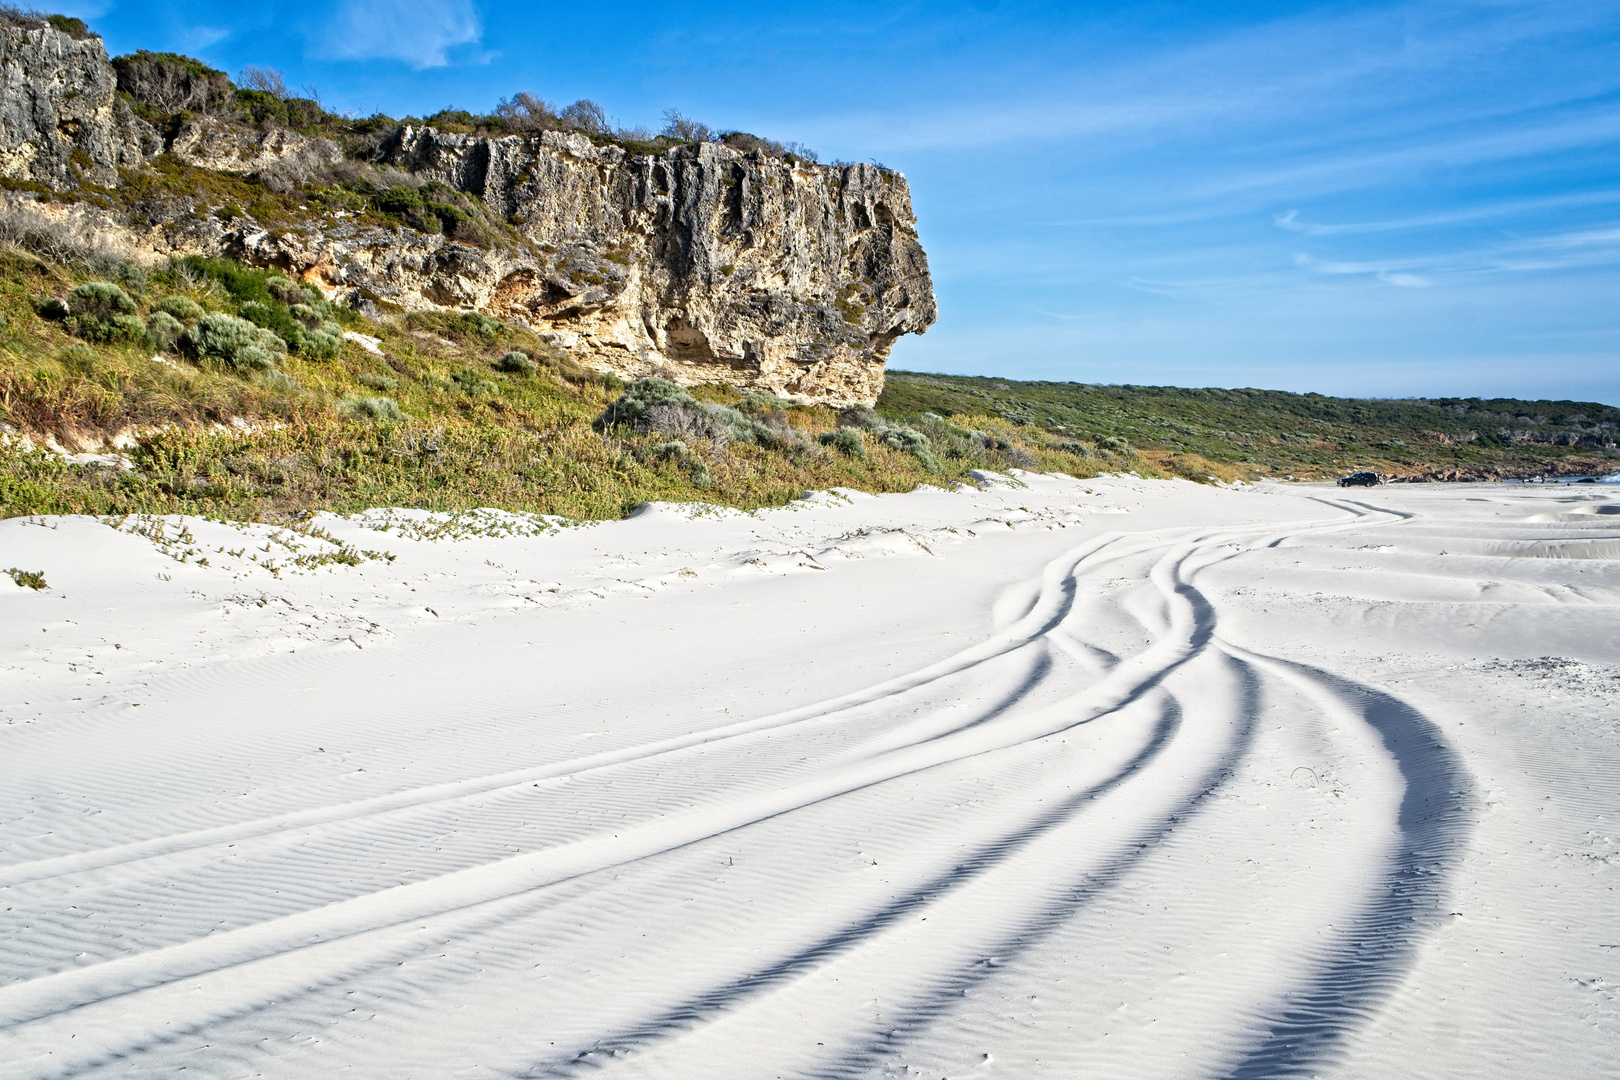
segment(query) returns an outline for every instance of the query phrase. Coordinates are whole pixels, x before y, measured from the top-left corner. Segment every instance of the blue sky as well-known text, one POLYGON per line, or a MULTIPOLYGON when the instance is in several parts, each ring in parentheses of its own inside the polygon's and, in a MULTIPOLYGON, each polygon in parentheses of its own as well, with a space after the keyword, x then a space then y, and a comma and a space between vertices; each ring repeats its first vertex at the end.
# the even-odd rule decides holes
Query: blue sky
POLYGON ((1620 0, 1373 3, 896 3, 518 4, 449 0, 157 4, 102 0, 60 8, 89 19, 115 53, 140 47, 188 52, 234 74, 250 62, 278 67, 292 86, 313 85, 332 110, 424 114, 449 105, 480 110, 519 89, 559 103, 590 96, 621 123, 654 125, 671 105, 711 124, 809 144, 827 159, 878 160, 908 174, 941 305, 939 324, 895 347, 895 367, 1096 382, 1263 387, 1371 396, 1471 394, 1620 400, 1620 0))

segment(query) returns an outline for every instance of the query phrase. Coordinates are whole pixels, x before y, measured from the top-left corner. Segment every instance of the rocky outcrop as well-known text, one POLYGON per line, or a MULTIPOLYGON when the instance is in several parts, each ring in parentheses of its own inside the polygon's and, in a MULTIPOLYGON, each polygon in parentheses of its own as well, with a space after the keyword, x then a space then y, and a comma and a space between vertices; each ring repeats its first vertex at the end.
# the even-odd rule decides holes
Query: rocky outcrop
MULTIPOLYGON (((125 223, 154 254, 224 253, 347 290, 357 301, 481 311, 528 324, 580 361, 631 378, 657 374, 685 383, 722 382, 820 404, 871 404, 882 389, 885 358, 900 335, 925 332, 938 314, 904 176, 873 165, 818 165, 763 148, 745 152, 711 141, 640 155, 561 131, 494 139, 402 126, 379 146, 376 161, 409 172, 406 185, 439 183, 483 203, 501 237, 451 214, 445 235, 382 225, 376 213, 311 210, 309 220, 266 227, 203 196, 171 191, 145 198, 125 223)), ((330 141, 216 116, 175 115, 168 144, 116 95, 117 79, 99 37, 73 37, 29 16, 0 18, 0 176, 65 191, 82 182, 117 185, 119 170, 166 151, 187 166, 255 176, 273 191, 291 193, 316 171, 340 162, 343 151, 330 141)), ((215 101, 230 87, 222 74, 183 58, 138 54, 124 60, 126 82, 155 101, 215 101)))
POLYGON ((896 338, 925 331, 938 314, 904 176, 870 165, 820 165, 707 143, 641 157, 614 146, 598 147, 582 135, 548 132, 538 138, 489 139, 402 127, 382 149, 383 160, 475 196, 518 228, 531 245, 520 257, 435 253, 431 278, 421 286, 435 304, 451 299, 548 330, 580 360, 632 378, 661 372, 683 382, 721 381, 821 403, 871 403, 882 388, 883 364, 896 338))
POLYGON ((161 150, 161 141, 152 127, 135 117, 115 95, 116 79, 100 38, 77 39, 33 18, 0 20, 0 177, 43 184, 58 191, 73 186, 80 178, 103 185, 117 183, 117 167, 140 164, 148 154, 161 150))
POLYGON ((341 148, 329 140, 308 137, 280 129, 256 130, 209 119, 184 123, 169 144, 169 152, 187 165, 234 173, 255 173, 289 166, 307 172, 337 163, 343 156, 341 148))

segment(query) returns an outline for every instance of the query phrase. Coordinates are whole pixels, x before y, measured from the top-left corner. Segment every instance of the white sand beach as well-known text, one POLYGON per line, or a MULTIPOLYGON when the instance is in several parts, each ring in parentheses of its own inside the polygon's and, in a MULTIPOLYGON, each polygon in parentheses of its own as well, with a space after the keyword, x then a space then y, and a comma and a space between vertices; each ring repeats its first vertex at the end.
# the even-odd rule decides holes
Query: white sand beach
POLYGON ((832 492, 760 514, 661 505, 619 522, 575 527, 491 512, 454 518, 404 510, 316 522, 332 539, 378 554, 354 565, 312 558, 337 547, 313 535, 194 519, 0 521, 0 567, 44 572, 41 592, 0 577, 0 1077, 950 1077, 1599 1077, 1620 1072, 1620 489, 1607 485, 1267 485, 1230 490, 1179 482, 1020 475, 973 490, 882 496, 832 492))

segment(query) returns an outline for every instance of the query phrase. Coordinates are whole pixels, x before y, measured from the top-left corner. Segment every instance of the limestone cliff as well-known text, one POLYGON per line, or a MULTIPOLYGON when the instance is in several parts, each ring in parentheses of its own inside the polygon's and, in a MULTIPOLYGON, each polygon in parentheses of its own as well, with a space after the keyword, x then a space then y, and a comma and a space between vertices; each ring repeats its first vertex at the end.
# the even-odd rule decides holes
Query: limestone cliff
MULTIPOLYGON (((687 383, 720 381, 821 404, 873 403, 882 387, 884 363, 897 337, 926 331, 938 314, 904 176, 871 165, 824 165, 706 141, 641 155, 564 131, 492 139, 406 126, 358 151, 374 166, 402 169, 425 191, 454 188, 500 232, 440 233, 389 223, 387 216, 302 206, 301 220, 269 225, 200 191, 145 197, 122 223, 154 254, 224 254, 302 275, 358 303, 385 301, 406 309, 433 307, 480 311, 533 326, 579 361, 629 377, 659 374, 687 383)), ((339 144, 216 113, 176 115, 165 140, 125 104, 99 38, 76 38, 26 17, 0 22, 0 176, 66 194, 82 180, 106 187, 161 152, 191 167, 257 177, 267 188, 284 193, 343 160, 339 144)))
POLYGON ((0 177, 65 190, 81 178, 98 184, 116 184, 118 166, 139 165, 147 155, 163 149, 156 132, 115 96, 116 78, 100 38, 77 39, 35 19, 0 20, 0 177))
POLYGON ((476 196, 533 242, 530 260, 487 269, 488 294, 474 302, 494 314, 552 328, 580 359, 631 377, 669 370, 684 382, 718 380, 821 402, 873 402, 881 389, 884 360, 899 335, 924 332, 938 314, 904 176, 870 165, 827 166, 737 151, 717 143, 678 147, 655 156, 631 156, 618 146, 598 147, 582 135, 548 132, 537 139, 488 139, 403 128, 382 148, 383 159, 476 196))

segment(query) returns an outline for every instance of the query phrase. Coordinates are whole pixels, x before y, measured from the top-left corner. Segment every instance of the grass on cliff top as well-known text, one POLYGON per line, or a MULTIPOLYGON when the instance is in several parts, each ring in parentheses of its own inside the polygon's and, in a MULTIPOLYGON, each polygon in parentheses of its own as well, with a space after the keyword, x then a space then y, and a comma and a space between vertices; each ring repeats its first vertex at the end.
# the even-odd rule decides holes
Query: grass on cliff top
POLYGON ((1620 452, 1601 444, 1620 438, 1620 408, 1587 402, 1486 399, 1367 400, 1249 389, 1236 390, 1094 385, 891 371, 878 409, 898 417, 924 415, 990 415, 1016 425, 1016 431, 1109 446, 1129 446, 1167 471, 1190 476, 1193 458, 1214 463, 1213 474, 1323 479, 1362 469, 1397 475, 1458 475, 1475 478, 1602 474, 1620 468, 1620 452))
MULTIPOLYGON (((94 342, 75 335, 73 321, 51 316, 49 304, 87 281, 116 280, 151 326, 158 307, 184 296, 210 312, 276 314, 267 272, 222 261, 191 260, 148 271, 103 258, 97 265, 69 267, 12 249, 0 254, 0 419, 13 434, 0 449, 0 516, 48 513, 193 513, 238 519, 287 520, 313 510, 353 512, 381 505, 455 511, 490 506, 583 519, 617 518, 648 500, 703 501, 746 509, 784 504, 808 490, 843 486, 876 492, 909 490, 922 483, 947 485, 973 469, 1035 468, 1081 474, 1152 466, 1132 453, 1097 450, 992 416, 919 422, 933 436, 929 458, 863 435, 859 457, 819 442, 842 422, 835 409, 782 406, 771 413, 787 434, 778 447, 692 436, 676 451, 670 433, 629 424, 592 427, 623 389, 617 380, 575 365, 526 330, 481 316, 444 313, 393 314, 374 322, 342 309, 330 312, 346 329, 379 338, 381 355, 345 339, 337 356, 321 360, 290 353, 269 370, 249 374, 146 341, 94 342), (75 450, 105 450, 118 437, 130 467, 71 463, 58 453, 26 448, 17 435, 75 450), (533 359, 533 370, 502 370, 502 359, 516 351, 533 359)), ((719 385, 693 391, 705 403, 738 404, 739 393, 719 385)))

